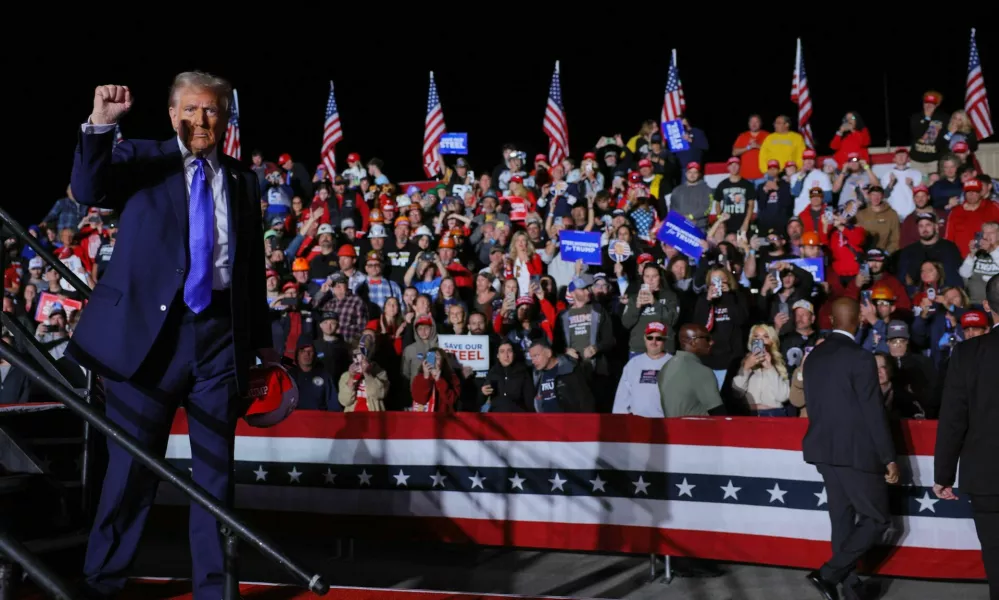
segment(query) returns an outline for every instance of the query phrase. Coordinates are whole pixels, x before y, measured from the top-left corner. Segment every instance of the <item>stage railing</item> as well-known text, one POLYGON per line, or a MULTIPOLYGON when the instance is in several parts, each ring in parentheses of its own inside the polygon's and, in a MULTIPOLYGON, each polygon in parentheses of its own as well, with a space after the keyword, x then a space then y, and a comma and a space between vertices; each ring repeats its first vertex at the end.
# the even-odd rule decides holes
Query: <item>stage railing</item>
MULTIPOLYGON (((237 544, 234 538, 242 538, 263 555, 277 563, 289 573, 299 585, 321 596, 328 592, 329 586, 319 574, 311 574, 228 510, 222 507, 205 489, 191 481, 186 474, 171 466, 161 457, 153 456, 122 428, 106 419, 89 401, 91 387, 82 392, 70 388, 6 342, 0 342, 0 356, 15 368, 24 371, 33 382, 84 420, 88 428, 85 434, 85 442, 89 445, 89 427, 93 428, 122 447, 140 463, 161 479, 169 483, 192 501, 198 503, 222 523, 222 533, 226 538, 224 545, 226 555, 225 600, 239 599, 237 568, 237 544)), ((56 259, 32 236, 4 210, 0 207, 0 220, 17 238, 30 247, 86 298, 91 291, 66 266, 56 259)), ((10 545, 12 552, 5 554, 31 572, 37 565, 33 558, 17 551, 18 546, 10 545)), ((82 484, 89 485, 88 464, 84 460, 82 484)), ((15 330, 15 335, 23 335, 23 331, 15 330)), ((46 573, 35 570, 44 578, 46 573)), ((85 456, 90 454, 85 444, 85 456)), ((88 375, 88 384, 94 380, 88 375)), ((0 264, 0 271, 7 266, 0 264)), ((29 344, 34 340, 24 340, 29 344)))

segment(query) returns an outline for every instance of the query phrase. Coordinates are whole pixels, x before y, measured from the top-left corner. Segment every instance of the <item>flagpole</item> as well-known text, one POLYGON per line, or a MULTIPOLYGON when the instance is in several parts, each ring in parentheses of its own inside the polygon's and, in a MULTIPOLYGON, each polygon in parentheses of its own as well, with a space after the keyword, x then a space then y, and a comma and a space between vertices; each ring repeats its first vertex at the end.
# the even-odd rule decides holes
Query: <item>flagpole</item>
POLYGON ((236 89, 233 89, 233 106, 234 110, 233 112, 238 115, 239 113, 238 99, 238 95, 236 89))
POLYGON ((678 66, 677 63, 677 51, 674 47, 674 49, 672 49, 672 61, 674 66, 678 66))
POLYGON ((555 72, 558 73, 560 72, 560 61, 558 60, 556 60, 555 67, 555 72))

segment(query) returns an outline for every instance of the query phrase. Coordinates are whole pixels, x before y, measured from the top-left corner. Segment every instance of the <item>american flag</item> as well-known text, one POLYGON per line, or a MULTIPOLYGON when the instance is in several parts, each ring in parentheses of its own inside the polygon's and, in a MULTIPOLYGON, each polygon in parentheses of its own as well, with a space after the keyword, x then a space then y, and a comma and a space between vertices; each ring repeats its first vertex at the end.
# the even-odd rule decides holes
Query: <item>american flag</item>
POLYGON ((556 61, 554 72, 550 87, 543 125, 544 131, 549 138, 549 156, 550 164, 554 165, 560 162, 569 155, 569 147, 568 128, 563 105, 559 78, 560 64, 556 61))
POLYGON ((663 106, 661 116, 661 122, 671 121, 679 118, 684 114, 686 106, 682 85, 679 75, 676 60, 676 51, 674 48, 670 62, 663 106))
MULTIPOLYGON (((263 511, 284 522, 297 517, 303 524, 356 529, 361 518, 371 533, 395 535, 418 528, 425 535, 446 538, 457 531, 476 544, 583 551, 672 554, 719 560, 814 568, 830 556, 829 494, 816 467, 803 461, 800 444, 807 427, 806 419, 702 418, 649 419, 632 415, 489 413, 485 415, 387 412, 374 416, 299 409, 271 428, 256 428, 240 422, 235 431, 235 508, 263 511)), ((984 571, 969 499, 957 489, 960 501, 941 501, 932 492, 936 423, 902 419, 897 463, 910 480, 888 489, 895 533, 892 551, 877 568, 881 574, 938 578, 984 578, 984 571)), ((192 466, 188 421, 180 410, 170 432, 165 458, 183 472, 192 466)), ((187 510, 190 501, 165 482, 157 495, 158 508, 187 510)))
POLYGON ((797 50, 792 85, 791 100, 798 105, 798 128, 808 148, 816 148, 810 125, 810 118, 812 114, 812 106, 802 54, 800 37, 797 41, 797 50))
POLYGON ((984 139, 994 134, 981 63, 975 39, 975 31, 973 27, 971 34, 970 52, 965 103, 965 110, 974 125, 978 139, 984 139))
POLYGON ((446 131, 443 113, 432 71, 430 71, 430 83, 425 122, 425 129, 423 145, 423 157, 425 174, 429 177, 435 176, 440 170, 440 155, 439 150, 441 137, 446 131))
POLYGON ((328 101, 326 107, 322 151, 322 161, 326 168, 327 172, 332 180, 336 172, 335 145, 343 138, 339 114, 334 95, 334 86, 332 81, 330 81, 330 91, 328 101))
POLYGON ((227 127, 226 136, 223 153, 237 160, 241 159, 241 151, 238 118, 238 97, 235 89, 233 92, 233 101, 231 113, 227 127))

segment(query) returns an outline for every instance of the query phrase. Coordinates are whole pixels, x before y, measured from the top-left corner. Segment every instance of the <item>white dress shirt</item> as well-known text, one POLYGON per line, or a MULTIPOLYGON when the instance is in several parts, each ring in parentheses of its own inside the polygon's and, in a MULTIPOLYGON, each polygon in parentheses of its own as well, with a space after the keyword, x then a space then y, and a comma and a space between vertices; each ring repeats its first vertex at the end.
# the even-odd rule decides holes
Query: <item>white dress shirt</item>
POLYGON ((852 341, 856 342, 856 338, 855 335, 844 330, 839 329, 835 329, 834 328, 833 333, 839 333, 850 338, 852 341))
MULTIPOLYGON (((224 183, 224 174, 218 158, 218 149, 216 146, 205 159, 205 175, 211 189, 214 205, 213 290, 228 289, 231 281, 231 267, 229 263, 228 201, 224 183)), ((189 205, 191 186, 196 168, 194 164, 195 157, 178 137, 177 142, 184 162, 185 178, 185 197, 189 205)), ((89 122, 82 125, 83 134, 102 134, 114 130, 115 124, 97 125, 91 124, 89 122)))

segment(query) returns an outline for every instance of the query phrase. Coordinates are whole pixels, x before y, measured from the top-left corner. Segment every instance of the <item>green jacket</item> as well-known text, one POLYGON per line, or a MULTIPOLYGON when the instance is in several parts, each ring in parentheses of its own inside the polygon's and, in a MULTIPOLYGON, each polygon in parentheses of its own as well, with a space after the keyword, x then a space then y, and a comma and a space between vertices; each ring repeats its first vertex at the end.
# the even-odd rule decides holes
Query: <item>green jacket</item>
POLYGON ((665 352, 675 355, 676 349, 676 331, 679 315, 679 300, 677 295, 668 285, 664 285, 655 295, 655 303, 651 306, 643 306, 641 310, 637 306, 638 292, 629 293, 628 303, 621 317, 622 323, 625 328, 630 330, 629 343, 629 352, 645 352, 644 335, 645 329, 648 323, 657 321, 664 323, 667 327, 665 352))

